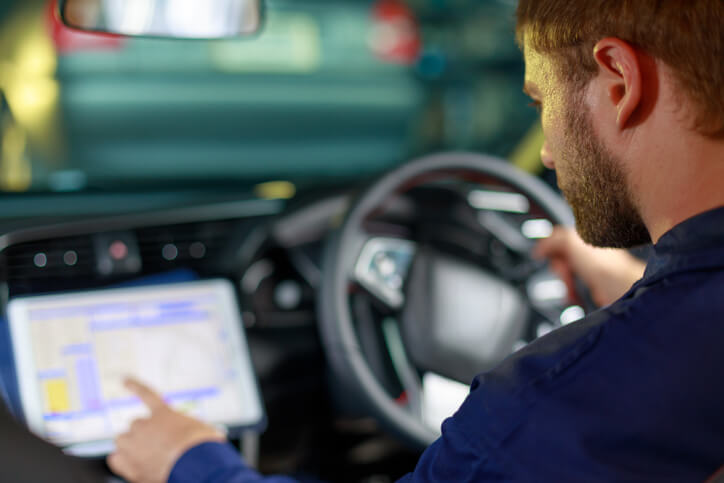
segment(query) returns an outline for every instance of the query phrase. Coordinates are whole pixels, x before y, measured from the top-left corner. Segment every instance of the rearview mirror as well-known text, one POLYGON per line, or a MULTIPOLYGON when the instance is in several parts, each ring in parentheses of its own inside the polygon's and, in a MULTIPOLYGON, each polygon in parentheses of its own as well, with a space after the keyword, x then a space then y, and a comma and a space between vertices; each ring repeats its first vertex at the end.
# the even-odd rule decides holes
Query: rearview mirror
POLYGON ((261 22, 261 7, 260 0, 60 0, 59 4, 61 21, 69 27, 86 31, 131 36, 197 39, 212 39, 244 36, 253 34, 259 29, 261 22))

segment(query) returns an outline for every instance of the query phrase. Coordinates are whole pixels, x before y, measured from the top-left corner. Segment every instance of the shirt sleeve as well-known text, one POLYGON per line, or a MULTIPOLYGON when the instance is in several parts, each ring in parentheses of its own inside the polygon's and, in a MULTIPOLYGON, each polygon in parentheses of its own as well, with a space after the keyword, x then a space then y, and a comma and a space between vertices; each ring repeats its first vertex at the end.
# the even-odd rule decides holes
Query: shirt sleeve
POLYGON ((459 430, 455 418, 450 418, 443 424, 441 437, 425 450, 413 472, 406 475, 397 482, 400 483, 447 482, 481 482, 504 481, 508 478, 494 462, 487 451, 478 444, 469 440, 463 431, 459 430))
POLYGON ((193 447, 181 456, 172 469, 168 483, 297 483, 294 479, 282 476, 263 476, 245 464, 236 449, 227 443, 207 442, 193 447))

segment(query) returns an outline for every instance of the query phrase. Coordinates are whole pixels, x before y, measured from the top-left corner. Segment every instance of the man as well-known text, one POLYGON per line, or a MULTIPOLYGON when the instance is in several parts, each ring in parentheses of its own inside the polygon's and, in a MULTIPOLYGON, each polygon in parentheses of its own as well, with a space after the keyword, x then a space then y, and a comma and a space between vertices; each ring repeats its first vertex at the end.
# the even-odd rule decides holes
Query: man
MULTIPOLYGON (((621 298, 580 322, 559 329, 505 360, 498 368, 475 379, 469 396, 455 415, 444 422, 441 437, 425 451, 415 470, 402 481, 703 481, 724 462, 724 349, 724 2, 720 0, 520 0, 517 31, 526 62, 525 90, 539 107, 546 141, 541 153, 544 165, 557 171, 559 186, 575 212, 578 234, 591 245, 624 248, 653 240, 655 250, 642 277, 621 298)), ((111 468, 132 481, 212 482, 253 481, 263 478, 244 466, 215 430, 169 409, 151 390, 131 381, 129 385, 150 407, 153 413, 117 439, 118 449, 108 460, 111 468)), ((587 280, 599 302, 611 302, 641 274, 641 268, 623 252, 598 252, 576 240, 570 232, 560 231, 538 248, 539 255, 551 257, 566 279, 575 273, 587 280)))

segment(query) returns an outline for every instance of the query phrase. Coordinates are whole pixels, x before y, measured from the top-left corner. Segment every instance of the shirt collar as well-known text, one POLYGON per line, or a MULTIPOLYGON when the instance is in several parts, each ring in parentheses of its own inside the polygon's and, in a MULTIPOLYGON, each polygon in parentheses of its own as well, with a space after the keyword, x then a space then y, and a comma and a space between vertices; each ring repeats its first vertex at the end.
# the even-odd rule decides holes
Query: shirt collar
POLYGON ((693 270, 707 267, 724 266, 724 206, 702 213, 686 220, 665 233, 653 247, 653 254, 649 259, 644 276, 640 283, 647 285, 677 271, 693 270))

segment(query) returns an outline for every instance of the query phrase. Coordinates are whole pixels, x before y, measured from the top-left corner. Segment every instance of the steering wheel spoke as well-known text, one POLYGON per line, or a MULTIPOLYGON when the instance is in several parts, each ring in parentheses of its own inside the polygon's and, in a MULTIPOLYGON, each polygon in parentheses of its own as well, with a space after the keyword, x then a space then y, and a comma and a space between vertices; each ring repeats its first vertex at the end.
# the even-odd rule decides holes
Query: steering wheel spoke
POLYGON ((405 404, 409 411, 416 417, 422 417, 423 405, 423 386, 417 370, 408 357, 397 320, 390 318, 386 318, 382 323, 382 328, 384 339, 394 370, 403 389, 403 393, 405 397, 405 404))
POLYGON ((390 309, 399 310, 404 306, 405 298, 403 290, 411 265, 417 249, 417 244, 406 239, 387 237, 370 237, 363 244, 353 270, 353 279, 361 286, 390 309))

